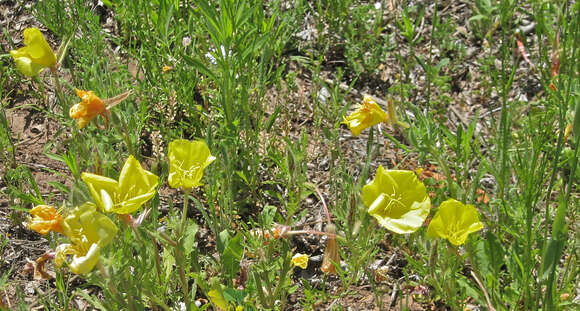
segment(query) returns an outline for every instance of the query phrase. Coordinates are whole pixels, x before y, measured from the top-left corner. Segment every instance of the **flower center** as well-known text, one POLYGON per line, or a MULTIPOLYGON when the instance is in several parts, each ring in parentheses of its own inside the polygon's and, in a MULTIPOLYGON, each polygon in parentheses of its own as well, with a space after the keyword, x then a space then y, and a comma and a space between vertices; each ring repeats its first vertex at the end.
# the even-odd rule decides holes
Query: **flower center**
POLYGON ((399 218, 407 212, 408 210, 402 202, 402 199, 401 195, 397 195, 395 193, 391 194, 384 194, 388 197, 387 199, 387 203, 385 207, 385 211, 389 216, 391 218, 399 218))
POLYGON ((183 169, 183 161, 176 166, 176 167, 183 179, 188 179, 193 180, 195 177, 201 166, 199 165, 193 165, 187 169, 183 169))

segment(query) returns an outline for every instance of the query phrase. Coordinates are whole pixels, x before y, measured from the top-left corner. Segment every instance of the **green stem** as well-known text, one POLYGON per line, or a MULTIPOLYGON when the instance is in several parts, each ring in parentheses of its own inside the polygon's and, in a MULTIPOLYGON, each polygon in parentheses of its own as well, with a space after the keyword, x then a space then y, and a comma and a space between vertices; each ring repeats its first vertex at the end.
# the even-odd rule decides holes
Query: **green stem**
POLYGON ((189 195, 191 190, 192 189, 188 188, 187 189, 183 189, 184 191, 184 198, 182 216, 181 223, 179 231, 178 237, 181 241, 182 236, 185 231, 186 224, 187 218, 188 207, 189 195))
POLYGON ((155 265, 158 278, 158 280, 160 283, 161 285, 162 278, 161 263, 160 252, 159 248, 157 244, 158 243, 156 239, 153 236, 152 238, 152 242, 154 249, 155 255, 154 260, 155 258, 155 265))
POLYGON ((115 114, 111 112, 110 114, 111 116, 111 120, 110 122, 120 135, 127 146, 129 153, 137 158, 137 154, 135 152, 135 148, 133 145, 129 136, 129 130, 125 122, 115 114), (118 122, 122 122, 123 128, 119 126, 118 122))
POLYGON ((184 189, 184 203, 183 207, 181 223, 178 229, 178 234, 177 238, 179 242, 175 249, 175 254, 176 260, 178 264, 180 276, 180 280, 182 284, 182 288, 184 301, 187 311, 191 310, 190 304, 189 291, 188 281, 187 281, 185 265, 186 258, 185 258, 183 241, 184 243, 183 234, 184 234, 187 221, 187 215, 189 195, 191 189, 187 188, 188 189, 184 189))
POLYGON ((431 249, 430 259, 429 261, 430 273, 433 280, 436 280, 435 273, 435 267, 437 256, 438 239, 436 239, 431 249))
POLYGON ((63 116, 65 119, 67 116, 69 111, 68 108, 69 108, 65 100, 63 89, 58 76, 58 72, 56 68, 57 67, 50 67, 50 71, 54 79, 56 87, 56 92, 61 108, 63 116))
POLYGON ((446 300, 451 306, 453 310, 461 310, 457 302, 457 295, 455 289, 455 278, 453 277, 455 273, 455 265, 451 266, 450 262, 454 256, 459 256, 459 255, 455 247, 447 243, 447 255, 444 260, 445 264, 445 272, 444 270, 445 278, 445 282, 446 300))

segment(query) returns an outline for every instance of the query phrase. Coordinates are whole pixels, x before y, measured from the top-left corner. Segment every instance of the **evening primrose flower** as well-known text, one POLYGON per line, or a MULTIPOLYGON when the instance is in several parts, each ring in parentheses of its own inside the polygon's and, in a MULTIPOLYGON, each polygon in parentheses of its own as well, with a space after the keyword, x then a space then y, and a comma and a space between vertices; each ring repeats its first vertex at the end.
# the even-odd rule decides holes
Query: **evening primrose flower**
POLYGON ((138 209, 155 195, 158 182, 158 176, 142 168, 138 160, 131 155, 126 161, 120 173, 118 181, 110 178, 90 173, 84 172, 81 177, 88 187, 95 202, 99 209, 108 212, 113 212, 119 214, 130 214, 138 209))
POLYGON ((371 96, 365 94, 362 105, 358 105, 357 109, 353 113, 346 117, 344 119, 342 123, 347 125, 353 134, 354 136, 358 136, 364 129, 388 120, 388 116, 386 112, 382 110, 382 109, 371 96))
POLYGON ((71 243, 63 244, 56 247, 55 264, 58 268, 66 261, 68 255, 73 255, 72 260, 68 264, 72 272, 76 274, 85 274, 91 271, 98 262, 100 254, 100 250, 111 242, 117 233, 117 227, 108 217, 96 211, 96 205, 87 203, 79 207, 76 207, 63 221, 62 227, 65 235, 70 239, 71 243))
POLYGON ((29 77, 34 77, 40 73, 44 68, 51 67, 55 67, 57 63, 57 59, 55 54, 46 41, 39 29, 35 28, 26 28, 23 33, 24 41, 25 46, 20 48, 17 50, 11 50, 10 54, 14 60, 17 67, 23 74, 29 77))
POLYGON ((77 120, 78 128, 81 129, 87 125, 91 121, 99 115, 105 116, 107 112, 107 107, 104 101, 99 98, 93 91, 86 91, 75 89, 77 95, 81 98, 81 102, 74 105, 70 108, 69 113, 70 117, 77 120))
POLYGON ((401 170, 387 170, 379 166, 374 180, 363 187, 362 194, 363 203, 368 207, 368 213, 377 219, 380 225, 395 233, 404 234, 414 232, 421 227, 430 210, 430 200, 427 194, 424 184, 419 181, 413 171, 401 170))
POLYGON ((86 91, 75 89, 77 96, 81 98, 81 102, 74 105, 69 109, 69 113, 70 117, 77 120, 77 124, 79 129, 83 128, 99 115, 103 117, 106 125, 108 124, 108 114, 111 108, 123 101, 131 94, 130 90, 112 98, 102 100, 92 91, 86 91))
POLYGON ((309 258, 309 256, 305 254, 297 253, 292 257, 292 258, 290 263, 295 267, 299 267, 303 269, 306 269, 308 264, 309 258))
POLYGON ((210 151, 206 143, 202 141, 190 141, 183 139, 178 139, 173 141, 169 145, 169 151, 168 153, 170 168, 168 179, 169 185, 173 188, 179 188, 188 189, 202 185, 201 180, 204 169, 213 162, 216 158, 210 154, 210 151))
POLYGON ((29 217, 28 221, 26 225, 29 229, 35 231, 44 235, 51 231, 63 233, 61 225, 61 221, 62 215, 57 211, 55 207, 46 205, 37 205, 28 212, 34 217, 29 217))
POLYGON ((469 234, 483 229, 483 225, 479 220, 478 212, 473 205, 465 204, 453 199, 449 199, 441 204, 437 212, 429 224, 427 231, 427 236, 433 238, 444 238, 454 245, 457 246, 464 244, 469 234))

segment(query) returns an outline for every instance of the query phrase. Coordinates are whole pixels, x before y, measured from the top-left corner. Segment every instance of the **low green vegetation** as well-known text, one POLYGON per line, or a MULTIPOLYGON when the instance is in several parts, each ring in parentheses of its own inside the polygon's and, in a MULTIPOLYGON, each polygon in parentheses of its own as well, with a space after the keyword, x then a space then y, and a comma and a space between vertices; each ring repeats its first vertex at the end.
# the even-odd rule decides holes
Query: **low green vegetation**
MULTIPOLYGON (((48 251, 26 265, 31 278, 47 283, 46 295, 38 291, 35 303, 47 310, 77 310, 79 298, 98 310, 347 310, 362 287, 372 296, 369 309, 441 308, 455 310, 577 310, 580 304, 579 243, 580 50, 580 4, 573 1, 476 1, 472 3, 396 1, 197 1, 64 1, 37 2, 29 11, 43 27, 3 33, 12 46, 0 56, 0 122, 1 194, 11 208, 2 222, 41 233, 48 251), (47 170, 61 181, 50 180, 51 195, 41 191, 31 166, 18 155, 24 144, 7 117, 22 108, 41 115, 57 130, 44 146, 43 157, 59 163, 64 170, 47 170), (25 105, 15 105, 16 98, 26 98, 25 105)), ((0 274, 0 309, 27 310, 31 307, 20 294, 8 299, 8 289, 19 291, 23 285, 15 274, 25 267, 10 262, 0 274)), ((0 257, 6 251, 12 237, 0 235, 0 257)))

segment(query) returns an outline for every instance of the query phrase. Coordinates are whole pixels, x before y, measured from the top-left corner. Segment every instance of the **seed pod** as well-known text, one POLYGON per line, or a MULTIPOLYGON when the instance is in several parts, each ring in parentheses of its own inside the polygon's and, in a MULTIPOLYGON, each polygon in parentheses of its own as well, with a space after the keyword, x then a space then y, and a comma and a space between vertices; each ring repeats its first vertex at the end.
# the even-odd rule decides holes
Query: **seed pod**
POLYGON ((340 256, 338 251, 338 247, 336 239, 336 227, 332 224, 328 224, 326 227, 327 238, 327 242, 326 247, 323 258, 322 266, 321 267, 321 271, 326 274, 332 274, 336 275, 337 273, 334 263, 339 264, 340 262, 340 256))

